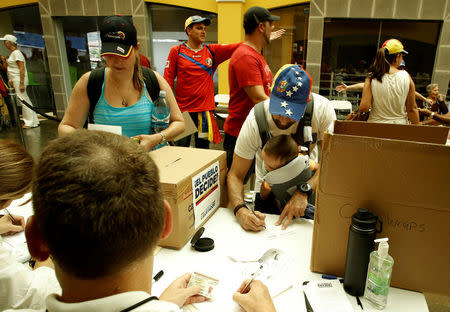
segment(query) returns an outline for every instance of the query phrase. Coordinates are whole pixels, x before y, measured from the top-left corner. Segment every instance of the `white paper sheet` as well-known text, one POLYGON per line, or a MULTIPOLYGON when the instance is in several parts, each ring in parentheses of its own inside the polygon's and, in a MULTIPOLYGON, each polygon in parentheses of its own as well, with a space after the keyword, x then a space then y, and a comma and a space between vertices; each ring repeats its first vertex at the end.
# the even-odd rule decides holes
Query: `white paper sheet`
POLYGON ((314 312, 326 312, 330 311, 337 312, 353 312, 352 306, 348 299, 341 283, 337 280, 313 280, 315 281, 310 281, 307 285, 303 286, 303 289, 314 312))

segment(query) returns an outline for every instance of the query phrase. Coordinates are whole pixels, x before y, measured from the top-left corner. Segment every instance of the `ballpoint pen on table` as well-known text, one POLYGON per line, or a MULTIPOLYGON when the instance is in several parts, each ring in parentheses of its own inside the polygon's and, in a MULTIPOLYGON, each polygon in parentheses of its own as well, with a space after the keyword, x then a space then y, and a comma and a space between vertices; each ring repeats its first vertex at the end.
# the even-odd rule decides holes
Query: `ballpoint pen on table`
POLYGON ((164 272, 165 271, 161 270, 153 277, 153 283, 157 282, 162 276, 163 276, 164 272))

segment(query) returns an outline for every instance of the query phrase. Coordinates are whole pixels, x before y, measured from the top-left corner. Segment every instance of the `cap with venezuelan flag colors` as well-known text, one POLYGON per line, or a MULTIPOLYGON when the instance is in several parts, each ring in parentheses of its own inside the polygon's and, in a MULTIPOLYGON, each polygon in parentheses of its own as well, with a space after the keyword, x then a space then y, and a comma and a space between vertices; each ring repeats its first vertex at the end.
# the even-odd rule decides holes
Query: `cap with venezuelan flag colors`
POLYGON ((186 18, 185 25, 185 30, 190 26, 193 24, 202 23, 206 24, 204 25, 206 26, 210 25, 211 22, 209 18, 205 18, 197 15, 195 16, 190 16, 187 20, 186 18))
POLYGON ((389 55, 397 54, 399 53, 408 54, 408 52, 404 50, 404 46, 403 45, 399 40, 395 39, 389 39, 384 42, 382 46, 389 55))
POLYGON ((296 121, 299 121, 303 115, 308 101, 310 101, 310 94, 312 82, 310 75, 298 65, 288 64, 281 67, 274 78, 270 99, 269 112, 274 115, 279 115, 291 118, 296 121))

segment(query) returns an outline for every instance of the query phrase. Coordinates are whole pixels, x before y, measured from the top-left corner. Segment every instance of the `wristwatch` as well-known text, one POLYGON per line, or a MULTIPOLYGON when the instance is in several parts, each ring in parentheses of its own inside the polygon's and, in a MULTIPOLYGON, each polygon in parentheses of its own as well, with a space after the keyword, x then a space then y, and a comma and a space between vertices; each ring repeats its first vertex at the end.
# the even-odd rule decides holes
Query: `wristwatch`
POLYGON ((311 196, 311 195, 313 191, 311 185, 308 183, 301 183, 298 187, 299 190, 304 193, 307 194, 308 197, 311 196))
POLYGON ((161 145, 166 143, 167 142, 165 134, 163 132, 159 132, 159 133, 161 136, 162 137, 160 142, 158 143, 161 145))
POLYGON ((431 118, 429 119, 433 119, 433 118, 435 114, 435 112, 432 112, 429 117, 431 118))

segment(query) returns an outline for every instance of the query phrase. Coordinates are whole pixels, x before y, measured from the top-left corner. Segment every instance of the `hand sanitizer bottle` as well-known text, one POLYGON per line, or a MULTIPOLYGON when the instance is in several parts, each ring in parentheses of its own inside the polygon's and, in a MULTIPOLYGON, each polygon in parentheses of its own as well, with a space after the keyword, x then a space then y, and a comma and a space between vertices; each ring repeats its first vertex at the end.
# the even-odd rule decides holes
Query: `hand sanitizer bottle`
POLYGON ((368 301, 378 309, 382 310, 386 307, 389 288, 394 260, 388 253, 389 247, 388 242, 388 238, 383 238, 381 239, 376 239, 375 242, 379 243, 378 250, 371 252, 364 296, 368 301))

